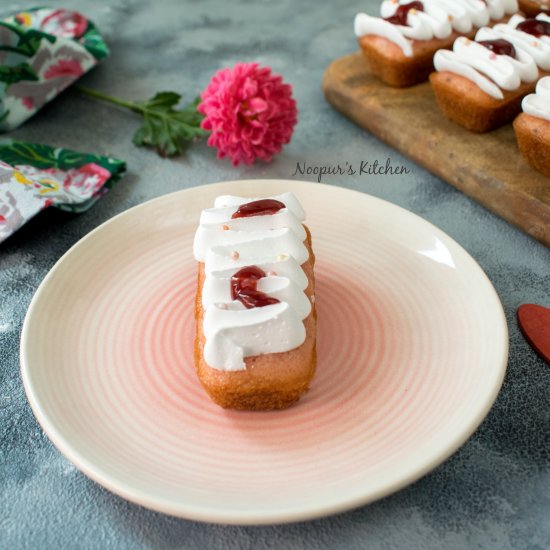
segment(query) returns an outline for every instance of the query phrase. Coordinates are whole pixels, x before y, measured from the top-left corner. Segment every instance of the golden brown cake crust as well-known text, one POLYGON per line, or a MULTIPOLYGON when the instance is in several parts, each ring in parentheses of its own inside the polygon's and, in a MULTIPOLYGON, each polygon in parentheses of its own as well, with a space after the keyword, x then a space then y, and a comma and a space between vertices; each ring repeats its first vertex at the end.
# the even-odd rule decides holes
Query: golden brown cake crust
POLYGON ((550 178, 550 121, 535 117, 522 112, 515 120, 513 124, 519 149, 523 156, 531 166, 546 176, 550 178))
MULTIPOLYGON (((515 91, 503 91, 504 98, 501 100, 493 98, 484 92, 472 81, 459 75, 445 71, 431 73, 430 80, 439 108, 447 118, 472 131, 483 133, 493 130, 513 120, 521 111, 521 101, 524 96, 534 91, 537 82, 524 83, 515 91)), ((539 79, 549 73, 539 72, 539 79)))
MULTIPOLYGON (((433 56, 438 49, 451 47, 455 39, 460 35, 453 32, 449 38, 444 40, 440 39, 417 41, 413 42, 413 57, 406 56, 398 45, 381 36, 367 35, 359 38, 359 43, 367 60, 370 70, 384 82, 393 86, 404 87, 413 85, 425 81, 433 70, 433 56)), ((474 33, 470 33, 467 37, 473 37, 474 33)))
POLYGON ((532 0, 519 0, 519 7, 520 11, 524 13, 527 18, 533 18, 540 13, 550 13, 550 4, 545 2, 538 1, 532 0))
MULTIPOLYGON (((478 29, 476 28, 469 33, 458 33, 453 31, 449 37, 444 39, 416 40, 412 42, 413 55, 409 58, 404 54, 400 46, 383 37, 375 35, 367 35, 358 38, 359 44, 367 60, 370 70, 384 82, 393 86, 406 87, 426 81, 433 70, 433 56, 438 49, 450 49, 457 37, 463 36, 473 39, 478 29)), ((491 22, 489 26, 508 21, 509 17, 507 16, 500 20, 491 22)))
MULTIPOLYGON (((296 402, 303 393, 307 391, 316 369, 316 311, 314 302, 310 314, 304 321, 306 332, 306 339, 301 346, 286 352, 266 354, 245 358, 246 371, 223 371, 209 367, 204 360, 203 352, 205 341, 203 326, 204 309, 201 298, 205 275, 203 263, 199 263, 197 290, 195 305, 196 331, 195 348, 195 365, 200 382, 213 401, 222 407, 243 410, 265 410, 286 408, 296 402)), ((314 293, 314 279, 313 270, 315 258, 311 246, 311 234, 305 225, 307 236, 305 244, 309 252, 309 258, 302 266, 308 279, 308 286, 305 291, 310 300, 314 293)))

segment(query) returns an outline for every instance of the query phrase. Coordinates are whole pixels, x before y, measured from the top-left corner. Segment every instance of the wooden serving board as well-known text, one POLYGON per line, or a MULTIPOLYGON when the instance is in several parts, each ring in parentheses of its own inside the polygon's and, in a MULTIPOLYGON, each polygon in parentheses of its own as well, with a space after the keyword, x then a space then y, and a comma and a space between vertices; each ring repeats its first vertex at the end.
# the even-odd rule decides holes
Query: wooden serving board
POLYGON ((476 200, 495 213, 550 247, 550 179, 531 168, 519 153, 511 124, 486 134, 474 134, 447 120, 438 109, 429 82, 407 88, 394 88, 383 83, 369 72, 361 51, 335 60, 327 69, 324 76, 323 87, 326 98, 335 108, 360 126, 371 132, 394 148, 476 200))

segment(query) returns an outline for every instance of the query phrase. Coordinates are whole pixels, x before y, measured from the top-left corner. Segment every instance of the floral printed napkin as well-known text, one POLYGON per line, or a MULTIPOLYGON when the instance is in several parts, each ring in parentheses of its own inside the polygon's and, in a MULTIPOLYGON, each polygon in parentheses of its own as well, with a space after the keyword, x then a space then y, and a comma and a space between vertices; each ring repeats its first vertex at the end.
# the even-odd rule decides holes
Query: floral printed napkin
POLYGON ((108 47, 94 25, 82 15, 72 10, 44 8, 35 8, 9 17, 0 21, 0 132, 16 128, 62 91, 109 54, 108 47))
POLYGON ((90 207, 122 176, 126 167, 123 161, 107 157, 76 152, 71 150, 17 141, 2 141, 0 145, 0 243, 40 211, 50 206, 72 212, 82 212, 90 207))

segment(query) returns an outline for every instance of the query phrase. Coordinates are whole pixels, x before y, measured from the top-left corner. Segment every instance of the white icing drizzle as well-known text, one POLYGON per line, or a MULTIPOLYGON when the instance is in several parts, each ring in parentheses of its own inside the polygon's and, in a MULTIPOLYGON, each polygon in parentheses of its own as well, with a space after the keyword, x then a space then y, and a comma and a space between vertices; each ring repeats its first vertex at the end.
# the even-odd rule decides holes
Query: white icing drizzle
POLYGON ((519 9, 518 0, 487 0, 487 7, 488 5, 490 19, 495 20, 500 20, 506 15, 512 14, 516 13, 519 9))
POLYGON ((464 77, 472 81, 483 91, 496 99, 503 99, 504 95, 502 90, 512 91, 518 89, 522 82, 534 82, 538 77, 539 73, 536 60, 532 57, 524 46, 524 39, 522 35, 531 36, 531 44, 535 41, 535 37, 516 30, 515 27, 519 21, 503 25, 497 25, 498 29, 482 28, 476 33, 476 40, 487 40, 504 39, 515 45, 516 59, 506 55, 498 55, 481 45, 462 37, 456 39, 453 45, 453 50, 438 50, 434 57, 434 66, 437 71, 448 71, 464 77))
POLYGON ((434 66, 437 71, 449 71, 471 80, 487 94, 497 99, 503 99, 503 90, 511 91, 520 87, 522 81, 529 82, 536 80, 538 73, 536 64, 532 58, 520 49, 516 49, 517 60, 505 55, 497 55, 481 45, 460 36, 453 45, 453 51, 443 50, 438 50, 434 57, 434 66))
POLYGON ((309 281, 300 265, 308 260, 309 253, 304 243, 306 235, 302 222, 305 218, 304 211, 292 193, 286 193, 272 198, 284 203, 286 207, 274 214, 231 219, 238 206, 259 199, 228 196, 218 197, 213 208, 202 212, 194 243, 194 253, 196 260, 205 263, 205 278, 202 293, 202 304, 205 310, 203 329, 205 336, 204 357, 208 366, 224 371, 245 370, 244 357, 288 351, 301 345, 307 337, 303 321, 311 313, 311 302, 304 292, 309 281), (231 299, 231 276, 244 266, 257 266, 267 274, 258 281, 257 289, 279 300, 279 303, 248 309, 240 301, 231 299))
POLYGON ((537 84, 535 93, 527 95, 522 102, 522 108, 525 113, 529 115, 549 121, 550 121, 550 77, 543 77, 537 84))
POLYGON ((413 0, 401 0, 397 2, 390 0, 384 0, 381 6, 381 17, 373 17, 363 13, 356 14, 354 29, 356 36, 375 35, 383 37, 398 45, 406 56, 413 56, 412 46, 413 40, 427 40, 435 38, 441 39, 449 37, 454 29, 457 33, 469 33, 474 28, 478 28, 488 24, 490 19, 499 20, 507 14, 516 13, 518 8, 517 0, 488 0, 487 4, 481 0, 422 0, 424 11, 410 10, 407 15, 407 25, 396 25, 384 19, 393 16, 400 5, 407 4, 413 0))
MULTIPOLYGON (((485 40, 504 39, 513 44, 516 49, 520 49, 526 52, 534 59, 537 66, 546 71, 550 70, 550 37, 546 36, 537 37, 531 34, 516 29, 517 25, 525 20, 523 16, 516 14, 510 18, 507 24, 498 24, 491 28, 484 28, 479 30, 476 36, 476 40, 485 40)), ((544 14, 539 14, 536 18, 550 23, 550 17, 544 14)))

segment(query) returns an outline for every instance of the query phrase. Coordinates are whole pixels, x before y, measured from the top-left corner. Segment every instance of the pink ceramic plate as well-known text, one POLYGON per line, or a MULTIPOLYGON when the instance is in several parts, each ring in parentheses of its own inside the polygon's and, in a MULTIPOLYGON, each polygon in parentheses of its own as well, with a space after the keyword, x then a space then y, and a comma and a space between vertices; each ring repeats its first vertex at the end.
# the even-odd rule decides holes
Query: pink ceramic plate
POLYGON ((486 415, 499 390, 507 362, 507 329, 500 301, 483 271, 461 247, 435 227, 399 207, 358 192, 307 182, 255 180, 208 185, 164 196, 134 208, 105 223, 76 244, 53 268, 34 296, 24 324, 21 347, 22 376, 34 414, 59 450, 87 475, 119 495, 150 508, 183 517, 209 521, 244 524, 286 522, 316 517, 368 503, 411 483, 443 461, 464 442, 486 415), (215 195, 231 193, 246 196, 268 196, 288 190, 294 191, 306 209, 317 257, 318 371, 309 393, 295 406, 285 411, 257 413, 226 411, 211 403, 196 379, 193 361, 193 305, 197 267, 190 250, 200 210, 212 204, 215 195))

